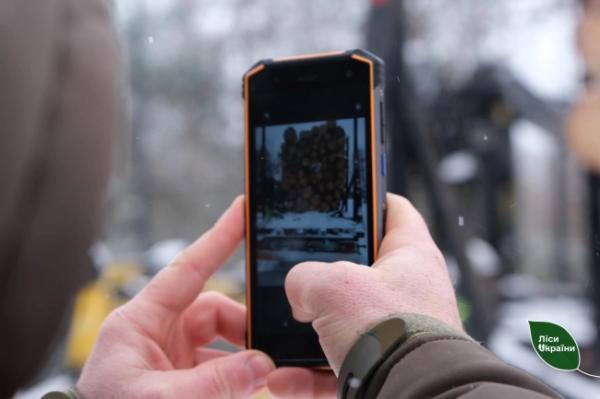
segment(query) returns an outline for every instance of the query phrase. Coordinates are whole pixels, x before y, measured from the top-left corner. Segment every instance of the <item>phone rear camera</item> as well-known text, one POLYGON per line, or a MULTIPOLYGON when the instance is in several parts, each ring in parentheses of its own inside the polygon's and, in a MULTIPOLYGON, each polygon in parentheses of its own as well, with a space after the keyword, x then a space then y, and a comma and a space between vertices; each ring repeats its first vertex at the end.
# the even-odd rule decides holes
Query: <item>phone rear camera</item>
POLYGON ((351 78, 353 77, 353 71, 351 70, 347 70, 345 74, 346 78, 350 79, 351 78))

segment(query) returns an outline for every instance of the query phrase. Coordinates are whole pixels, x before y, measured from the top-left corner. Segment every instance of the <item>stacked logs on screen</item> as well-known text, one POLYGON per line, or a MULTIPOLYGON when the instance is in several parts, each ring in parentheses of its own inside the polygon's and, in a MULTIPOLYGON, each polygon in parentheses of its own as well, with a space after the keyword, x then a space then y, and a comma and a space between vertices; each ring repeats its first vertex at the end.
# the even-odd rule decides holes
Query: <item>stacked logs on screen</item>
POLYGON ((346 135, 343 129, 332 121, 321 125, 315 126, 311 129, 298 132, 290 126, 284 133, 284 141, 281 146, 282 164, 282 187, 284 191, 285 207, 289 210, 295 212, 317 211, 322 212, 329 212, 339 209, 341 201, 345 195, 347 184, 348 167, 346 135))

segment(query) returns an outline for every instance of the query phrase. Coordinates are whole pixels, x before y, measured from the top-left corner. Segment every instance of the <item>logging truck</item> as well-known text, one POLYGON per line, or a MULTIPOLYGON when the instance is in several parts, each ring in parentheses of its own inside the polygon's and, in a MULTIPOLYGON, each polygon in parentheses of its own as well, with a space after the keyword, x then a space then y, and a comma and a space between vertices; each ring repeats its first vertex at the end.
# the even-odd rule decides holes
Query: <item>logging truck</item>
POLYGON ((361 177, 358 165, 357 146, 349 141, 344 129, 333 122, 328 122, 297 133, 292 126, 285 131, 279 154, 280 164, 279 179, 266 178, 261 180, 268 183, 264 190, 272 193, 268 205, 264 204, 257 221, 258 232, 257 236, 259 249, 267 251, 284 251, 291 253, 319 252, 324 255, 338 253, 358 253, 366 244, 363 229, 357 229, 357 224, 363 221, 363 209, 359 182, 361 177))

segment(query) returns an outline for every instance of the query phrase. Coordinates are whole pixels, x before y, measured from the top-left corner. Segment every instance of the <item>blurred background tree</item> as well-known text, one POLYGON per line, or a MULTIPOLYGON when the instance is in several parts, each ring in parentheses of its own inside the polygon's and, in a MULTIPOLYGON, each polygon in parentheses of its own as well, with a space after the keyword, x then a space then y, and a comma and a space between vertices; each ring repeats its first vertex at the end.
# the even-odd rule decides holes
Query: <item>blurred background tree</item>
POLYGON ((118 4, 117 16, 130 71, 130 93, 126 93, 129 109, 128 124, 119 151, 108 211, 107 242, 113 251, 127 253, 145 250, 154 242, 175 237, 191 240, 208 228, 230 201, 243 190, 243 136, 241 90, 241 77, 246 68, 262 58, 340 48, 356 47, 360 42, 360 28, 367 3, 357 2, 348 8, 337 2, 283 2, 228 0, 216 2, 203 0, 170 2, 137 0, 118 4))

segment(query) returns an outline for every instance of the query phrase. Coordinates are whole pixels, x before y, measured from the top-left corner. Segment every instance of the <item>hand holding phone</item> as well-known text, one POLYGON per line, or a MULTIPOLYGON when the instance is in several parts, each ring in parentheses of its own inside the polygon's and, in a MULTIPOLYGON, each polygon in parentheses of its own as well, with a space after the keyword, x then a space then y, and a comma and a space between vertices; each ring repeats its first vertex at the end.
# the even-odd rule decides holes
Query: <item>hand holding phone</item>
MULTIPOLYGON (((442 255, 430 235, 424 220, 415 208, 406 199, 388 193, 388 205, 386 233, 381 245, 379 259, 369 268, 349 263, 334 263, 308 262, 295 266, 286 277, 285 288, 295 316, 300 320, 313 323, 332 369, 336 373, 350 349, 360 335, 390 316, 405 313, 414 313, 429 316, 442 321, 460 331, 462 327, 453 287, 442 255)), ((335 396, 336 379, 333 373, 297 368, 281 368, 269 375, 267 383, 271 392, 281 398, 317 398, 335 396)))
POLYGON ((383 122, 383 62, 376 57, 361 50, 261 61, 244 76, 244 90, 246 125, 246 247, 247 267, 248 347, 266 352, 279 365, 328 366, 312 325, 298 322, 293 316, 284 292, 284 280, 289 270, 296 264, 307 261, 333 262, 342 261, 368 266, 375 262, 382 234, 385 205, 385 160, 383 122))

